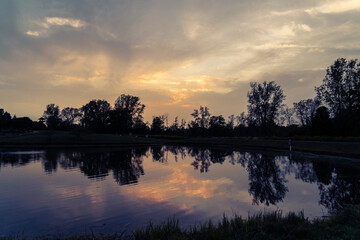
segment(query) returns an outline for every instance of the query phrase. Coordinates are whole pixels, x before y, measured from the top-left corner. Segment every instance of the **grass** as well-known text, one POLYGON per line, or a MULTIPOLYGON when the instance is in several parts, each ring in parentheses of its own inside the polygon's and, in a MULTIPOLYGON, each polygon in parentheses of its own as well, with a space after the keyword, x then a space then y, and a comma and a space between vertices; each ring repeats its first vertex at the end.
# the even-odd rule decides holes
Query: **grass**
MULTIPOLYGON (((164 145, 162 144, 189 146, 219 147, 223 148, 244 149, 250 149, 285 150, 289 149, 287 138, 268 138, 240 137, 208 138, 204 137, 198 138, 155 136, 150 136, 149 138, 125 135, 123 136, 111 134, 100 134, 83 131, 68 132, 56 131, 41 131, 39 132, 13 136, 0 136, 0 147, 30 147, 34 148, 61 147, 96 146, 100 147, 107 146, 125 146, 148 145, 164 145)), ((329 139, 313 137, 315 138, 296 138, 292 140, 292 147, 293 151, 310 152, 322 154, 345 156, 356 157, 360 157, 360 139, 334 138, 329 139)))
MULTIPOLYGON (((326 218, 319 218, 312 220, 305 218, 303 213, 290 213, 285 216, 279 211, 266 214, 261 213, 248 217, 246 220, 239 216, 235 216, 230 219, 224 216, 222 220, 215 224, 211 221, 186 229, 182 229, 179 221, 174 218, 170 219, 166 222, 156 225, 150 222, 145 228, 136 230, 131 235, 119 234, 106 235, 104 234, 76 235, 68 237, 52 237, 51 239, 77 240, 86 239, 108 239, 131 240, 153 240, 157 239, 162 240, 190 240, 195 239, 199 240, 238 239, 267 239, 271 240, 284 239, 289 239, 293 240, 302 239, 343 239, 356 240, 360 239, 360 206, 350 206, 326 218)), ((27 239, 23 236, 11 236, 7 237, 0 237, 0 240, 10 240, 27 239)), ((44 239, 40 237, 37 239, 44 239)))

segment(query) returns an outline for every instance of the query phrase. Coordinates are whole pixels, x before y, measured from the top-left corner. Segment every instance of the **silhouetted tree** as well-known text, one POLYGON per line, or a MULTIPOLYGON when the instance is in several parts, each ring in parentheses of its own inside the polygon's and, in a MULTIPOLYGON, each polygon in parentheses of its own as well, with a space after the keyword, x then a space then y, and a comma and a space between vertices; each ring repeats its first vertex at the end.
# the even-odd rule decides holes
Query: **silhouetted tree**
POLYGON ((227 127, 231 130, 234 128, 235 124, 235 118, 234 114, 230 115, 228 118, 227 127))
POLYGON ((83 117, 81 120, 83 126, 89 129, 100 132, 105 130, 109 125, 110 119, 109 113, 111 108, 110 109, 110 105, 107 101, 103 100, 91 100, 90 102, 82 107, 81 110, 83 113, 83 117))
POLYGON ((33 122, 30 118, 26 117, 23 117, 19 118, 13 118, 11 121, 11 127, 15 129, 25 131, 33 129, 36 129, 36 123, 33 122))
POLYGON ((137 119, 134 124, 133 129, 132 128, 134 134, 148 134, 150 131, 150 129, 146 123, 144 123, 141 119, 137 119))
POLYGON ((0 129, 5 129, 9 127, 11 120, 11 115, 7 112, 3 110, 5 109, 0 109, 0 129))
POLYGON ((112 109, 114 110, 109 110, 109 131, 112 133, 119 133, 117 134, 123 133, 127 133, 132 132, 132 125, 133 125, 131 116, 130 116, 129 112, 123 109, 112 109))
POLYGON ((194 109, 194 112, 190 115, 195 119, 189 123, 189 127, 191 130, 193 135, 204 135, 206 131, 209 127, 209 123, 211 114, 210 115, 209 109, 208 107, 204 107, 200 106, 199 111, 198 109, 194 109))
POLYGON ((322 85, 316 89, 318 96, 329 109, 331 117, 334 118, 334 126, 335 134, 344 136, 353 135, 360 135, 360 64, 357 59, 348 61, 344 58, 339 58, 328 68, 322 85))
POLYGON ((251 123, 261 127, 264 129, 268 129, 272 125, 274 125, 274 121, 278 114, 282 106, 282 103, 285 98, 283 91, 275 82, 268 82, 264 81, 262 84, 254 82, 250 83, 251 89, 247 94, 249 103, 248 107, 249 117, 251 123))
POLYGON ((115 102, 115 110, 120 110, 123 116, 125 116, 129 117, 129 122, 132 124, 128 127, 130 127, 134 124, 137 119, 142 119, 143 117, 142 115, 144 111, 145 107, 145 105, 140 102, 140 98, 135 96, 122 94, 122 95, 117 98, 115 102))
POLYGON ((239 116, 236 116, 237 126, 245 126, 243 127, 247 126, 247 122, 248 118, 245 113, 246 112, 242 112, 239 116))
POLYGON ((46 106, 46 110, 44 112, 43 117, 45 120, 47 127, 51 129, 58 129, 61 123, 60 113, 59 108, 60 107, 54 104, 50 104, 46 106))
POLYGON ((281 109, 280 116, 282 124, 281 125, 285 123, 287 127, 288 126, 296 124, 295 123, 295 121, 293 117, 295 112, 295 110, 294 108, 284 107, 285 108, 281 109))
POLYGON ((211 135, 214 136, 222 136, 226 135, 226 129, 225 123, 226 125, 224 117, 221 115, 218 116, 212 116, 210 117, 209 126, 210 124, 209 130, 211 135))
POLYGON ((168 129, 169 133, 176 135, 178 135, 180 131, 178 119, 177 115, 174 120, 174 122, 168 129))
POLYGON ((331 120, 329 116, 329 113, 326 107, 322 106, 323 107, 318 108, 314 117, 312 120, 312 122, 311 131, 312 135, 331 135, 332 133, 332 127, 331 120))
POLYGON ((199 111, 198 109, 194 109, 194 112, 190 115, 194 117, 194 123, 198 125, 201 128, 208 128, 209 126, 210 114, 209 109, 208 107, 204 107, 200 106, 199 111))
POLYGON ((321 86, 316 88, 318 96, 323 102, 329 106, 331 112, 335 118, 339 117, 343 111, 347 109, 351 110, 360 109, 360 65, 357 59, 348 61, 344 58, 338 58, 334 63, 334 64, 327 68, 326 75, 321 86))
POLYGON ((320 101, 316 98, 314 100, 312 99, 302 100, 296 103, 294 103, 294 107, 296 115, 300 122, 302 126, 310 126, 311 124, 311 122, 315 115, 317 109, 320 105, 320 101))
POLYGON ((60 116, 65 127, 70 127, 76 124, 80 123, 82 116, 81 110, 77 108, 73 108, 67 107, 61 111, 61 115, 60 116))
POLYGON ((151 133, 154 134, 160 134, 164 133, 165 129, 164 121, 162 117, 163 116, 157 116, 153 117, 153 120, 151 126, 151 133))

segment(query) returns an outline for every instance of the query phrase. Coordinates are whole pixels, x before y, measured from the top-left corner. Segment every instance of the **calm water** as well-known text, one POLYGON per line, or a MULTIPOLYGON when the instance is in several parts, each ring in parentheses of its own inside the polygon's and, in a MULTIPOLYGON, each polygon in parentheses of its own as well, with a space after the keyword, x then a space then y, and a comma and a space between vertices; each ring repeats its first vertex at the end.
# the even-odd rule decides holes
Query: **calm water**
POLYGON ((0 151, 0 236, 23 232, 27 235, 61 234, 100 232, 100 233, 121 232, 125 229, 131 230, 143 226, 150 220, 157 223, 174 216, 179 219, 184 227, 210 219, 219 220, 224 213, 232 217, 235 213, 245 217, 256 212, 280 209, 284 212, 293 211, 298 212, 303 210, 306 216, 311 218, 324 215, 347 204, 360 204, 360 164, 341 158, 333 158, 308 154, 297 154, 287 155, 287 153, 226 151, 217 149, 174 147, 161 147, 126 149, 98 149, 23 151, 0 151))

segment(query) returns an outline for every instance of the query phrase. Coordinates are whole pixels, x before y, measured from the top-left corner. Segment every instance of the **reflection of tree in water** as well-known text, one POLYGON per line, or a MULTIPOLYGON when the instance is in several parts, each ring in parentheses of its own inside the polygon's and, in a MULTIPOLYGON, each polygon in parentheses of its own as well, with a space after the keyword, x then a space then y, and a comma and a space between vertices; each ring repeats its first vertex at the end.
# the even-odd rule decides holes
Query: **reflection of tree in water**
POLYGON ((330 184, 331 179, 332 177, 332 173, 334 169, 334 166, 330 165, 332 164, 327 163, 324 161, 314 161, 313 163, 313 167, 314 171, 316 174, 318 182, 322 183, 326 185, 330 184))
POLYGON ((227 156, 231 155, 231 152, 224 151, 224 150, 215 149, 209 150, 211 149, 193 148, 189 148, 188 150, 188 154, 192 156, 195 160, 192 164, 196 170, 200 168, 200 172, 208 172, 211 163, 218 163, 222 164, 227 156))
POLYGON ((155 161, 163 163, 167 163, 167 159, 165 157, 165 147, 159 146, 154 146, 150 148, 152 149, 151 150, 153 161, 155 161))
POLYGON ((66 169, 78 167, 82 173, 92 179, 101 180, 108 176, 110 171, 112 171, 114 178, 120 185, 136 183, 141 175, 144 175, 144 170, 142 166, 142 156, 144 156, 148 150, 148 148, 137 148, 135 149, 130 149, 115 151, 100 152, 94 151, 72 152, 68 152, 58 153, 56 158, 62 168, 66 169))
POLYGON ((285 166, 286 164, 285 170, 287 174, 292 173, 295 175, 295 179, 300 179, 304 182, 311 183, 317 182, 318 178, 316 173, 314 169, 313 163, 310 161, 304 160, 303 156, 299 155, 295 155, 293 158, 290 154, 291 157, 287 158, 289 160, 284 162, 285 166))
POLYGON ((42 153, 21 153, 4 152, 0 153, 0 167, 9 165, 12 167, 20 166, 24 166, 28 164, 33 161, 37 161, 41 159, 43 155, 42 153))
POLYGON ((174 146, 166 146, 166 150, 170 152, 174 155, 175 161, 178 162, 178 155, 180 155, 180 158, 183 159, 187 156, 187 152, 188 148, 184 147, 174 146))
MULTIPOLYGON (((258 154, 246 152, 230 151, 215 149, 193 148, 170 146, 154 147, 150 151, 154 161, 158 161, 163 163, 167 161, 166 152, 172 152, 175 157, 180 156, 183 160, 187 155, 195 158, 191 166, 203 173, 208 171, 211 165, 217 163, 221 164, 228 160, 230 164, 238 164, 247 169, 249 176, 249 192, 253 197, 253 204, 263 203, 267 205, 279 203, 284 198, 288 189, 285 185, 285 175, 293 173, 296 178, 308 183, 317 182, 320 193, 320 203, 330 211, 335 211, 349 204, 360 204, 360 175, 359 167, 351 168, 332 164, 327 161, 314 161, 304 160, 304 155, 296 155, 289 157, 266 154, 258 154)), ((105 151, 98 150, 70 151, 49 150, 42 152, 27 153, 25 152, 19 153, 4 152, 0 153, 0 168, 7 165, 14 166, 22 166, 34 161, 41 161, 45 171, 49 173, 56 171, 58 167, 65 169, 79 168, 82 173, 92 179, 103 180, 112 170, 114 179, 121 185, 126 184, 136 183, 140 176, 144 174, 142 163, 143 156, 147 154, 149 148, 128 149, 105 151)))
MULTIPOLYGON (((92 178, 98 180, 104 179, 108 174, 109 170, 109 163, 111 162, 111 158, 109 153, 99 152, 80 152, 76 153, 72 152, 67 156, 70 161, 65 162, 70 164, 69 165, 65 167, 67 168, 71 167, 75 165, 75 163, 82 173, 90 178, 92 178)), ((65 165, 64 162, 61 163, 62 167, 66 166, 65 165)))
POLYGON ((96 151, 70 151, 48 150, 41 153, 0 153, 0 167, 10 164, 12 166, 20 166, 25 165, 33 161, 41 161, 45 172, 49 174, 56 172, 59 165, 62 169, 68 169, 79 168, 82 173, 92 179, 101 180, 108 176, 110 171, 112 171, 115 180, 121 185, 125 184, 136 183, 141 175, 144 175, 144 170, 142 164, 142 157, 147 154, 148 148, 137 148, 131 149, 113 151, 100 152, 96 151))
POLYGON ((330 212, 334 212, 343 208, 348 205, 356 205, 360 204, 360 180, 359 169, 345 169, 337 168, 332 174, 329 184, 325 184, 319 182, 318 185, 320 192, 320 199, 319 203, 327 208, 330 212))
POLYGON ((211 153, 209 149, 203 149, 195 148, 197 149, 193 149, 189 150, 189 154, 195 159, 193 163, 190 165, 194 166, 194 169, 198 170, 200 167, 200 172, 208 172, 208 169, 211 164, 210 157, 211 153))
POLYGON ((285 172, 282 172, 276 162, 276 157, 260 154, 247 154, 248 160, 247 170, 249 173, 249 192, 253 197, 253 203, 257 204, 261 203, 265 203, 267 205, 273 204, 274 205, 278 202, 283 200, 288 189, 284 184, 286 181, 285 176, 285 172))
POLYGON ((125 152, 114 152, 112 157, 118 161, 112 161, 112 168, 115 180, 121 185, 129 184, 133 183, 137 183, 140 176, 144 174, 144 170, 142 164, 142 157, 147 153, 147 148, 143 149, 136 149, 125 152))
POLYGON ((57 160, 62 169, 66 169, 65 170, 78 168, 78 164, 76 160, 75 162, 74 159, 81 159, 82 153, 80 152, 63 152, 59 153, 57 160))
POLYGON ((285 171, 282 171, 276 161, 286 162, 284 158, 276 158, 276 156, 271 156, 259 154, 247 153, 249 152, 242 153, 231 151, 225 151, 216 149, 208 150, 210 149, 193 148, 189 150, 189 154, 196 159, 192 164, 195 169, 200 169, 201 172, 207 172, 212 163, 218 163, 222 164, 228 157, 230 164, 240 164, 245 168, 247 164, 247 170, 249 173, 249 178, 250 184, 249 192, 253 197, 253 203, 259 204, 260 203, 265 203, 266 205, 275 204, 283 199, 288 189, 285 185, 285 171))
POLYGON ((46 151, 44 155, 46 155, 45 156, 42 162, 44 169, 46 173, 51 174, 54 172, 56 172, 58 164, 58 152, 53 150, 48 150, 50 151, 46 151))

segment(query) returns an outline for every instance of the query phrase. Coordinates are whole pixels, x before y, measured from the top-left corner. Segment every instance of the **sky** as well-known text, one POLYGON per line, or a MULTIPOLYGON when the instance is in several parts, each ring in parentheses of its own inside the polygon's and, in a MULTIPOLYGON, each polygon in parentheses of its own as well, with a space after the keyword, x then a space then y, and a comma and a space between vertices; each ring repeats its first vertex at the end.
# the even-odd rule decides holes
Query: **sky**
POLYGON ((221 0, 56 0, 0 0, 0 108, 18 117, 27 116, 36 121, 42 115, 47 104, 53 103, 61 107, 81 107, 93 99, 105 99, 113 106, 117 97, 123 94, 137 95, 146 106, 144 117, 147 122, 155 115, 168 114, 170 122, 177 116, 189 120, 194 109, 200 106, 208 106, 212 115, 238 115, 247 109, 247 93, 250 89, 249 82, 275 81, 284 91, 287 106, 291 106, 295 102, 315 96, 314 87, 321 84, 328 68, 339 57, 352 59, 360 57, 360 0, 221 0))

